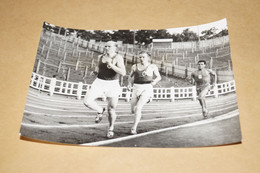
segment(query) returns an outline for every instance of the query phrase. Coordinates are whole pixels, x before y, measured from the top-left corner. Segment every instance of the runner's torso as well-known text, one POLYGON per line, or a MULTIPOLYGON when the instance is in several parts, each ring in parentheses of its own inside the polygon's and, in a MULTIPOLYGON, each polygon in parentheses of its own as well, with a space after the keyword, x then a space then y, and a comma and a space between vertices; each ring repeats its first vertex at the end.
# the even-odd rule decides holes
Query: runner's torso
POLYGON ((145 69, 141 70, 139 70, 137 65, 136 64, 136 68, 134 72, 134 83, 137 84, 148 84, 152 82, 153 78, 153 76, 148 76, 146 72, 148 67, 152 64, 149 64, 145 69))
POLYGON ((198 87, 202 87, 208 85, 210 85, 210 74, 208 70, 206 69, 201 69, 203 70, 198 70, 193 73, 193 76, 195 80, 197 88, 198 87))
MULTIPOLYGON (((113 69, 109 68, 108 69, 107 63, 103 63, 102 60, 105 56, 106 55, 102 55, 100 59, 98 67, 99 67, 99 69, 98 76, 96 76, 100 79, 107 80, 118 80, 119 78, 119 74, 114 71, 113 69)), ((115 60, 116 56, 119 56, 117 55, 114 56, 112 61, 115 60)))

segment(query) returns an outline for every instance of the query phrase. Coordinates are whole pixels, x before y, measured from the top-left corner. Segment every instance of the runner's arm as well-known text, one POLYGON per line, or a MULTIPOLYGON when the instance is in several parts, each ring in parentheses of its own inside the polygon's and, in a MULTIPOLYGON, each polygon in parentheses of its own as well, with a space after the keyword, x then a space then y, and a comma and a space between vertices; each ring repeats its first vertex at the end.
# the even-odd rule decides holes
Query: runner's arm
POLYGON ((213 85, 214 87, 217 82, 217 76, 215 72, 213 70, 209 69, 208 68, 209 73, 214 76, 214 81, 213 85))
POLYGON ((194 85, 195 85, 195 76, 193 72, 191 75, 191 84, 194 85))
POLYGON ((134 64, 131 68, 130 75, 129 73, 128 80, 128 84, 127 88, 130 90, 131 86, 132 88, 133 82, 133 75, 135 70, 135 66, 134 64))
MULTIPOLYGON (((97 64, 94 69, 90 74, 91 75, 97 75, 99 71, 99 67, 97 64)), ((98 58, 98 63, 99 65, 102 55, 99 55, 98 58)))
POLYGON ((153 85, 153 86, 157 84, 161 79, 161 75, 160 74, 157 66, 155 64, 153 67, 153 72, 155 76, 155 80, 154 78, 151 84, 153 85))
POLYGON ((112 64, 111 60, 109 63, 108 61, 108 64, 109 66, 117 73, 123 76, 124 76, 126 75, 126 71, 123 58, 120 56, 118 56, 117 59, 117 63, 116 63, 117 65, 112 64))

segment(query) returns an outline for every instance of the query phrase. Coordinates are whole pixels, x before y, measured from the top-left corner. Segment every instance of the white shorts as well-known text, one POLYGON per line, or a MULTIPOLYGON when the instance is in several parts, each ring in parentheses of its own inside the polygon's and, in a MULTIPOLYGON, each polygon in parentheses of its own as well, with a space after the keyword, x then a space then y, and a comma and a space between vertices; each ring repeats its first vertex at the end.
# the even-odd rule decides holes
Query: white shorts
POLYGON ((92 82, 91 88, 87 94, 86 97, 96 98, 103 97, 117 97, 121 94, 122 90, 120 87, 119 82, 119 80, 104 80, 97 78, 96 78, 93 83, 92 82))
POLYGON ((141 95, 147 97, 148 99, 153 98, 153 86, 150 84, 134 84, 133 86, 133 90, 132 97, 140 97, 141 95))

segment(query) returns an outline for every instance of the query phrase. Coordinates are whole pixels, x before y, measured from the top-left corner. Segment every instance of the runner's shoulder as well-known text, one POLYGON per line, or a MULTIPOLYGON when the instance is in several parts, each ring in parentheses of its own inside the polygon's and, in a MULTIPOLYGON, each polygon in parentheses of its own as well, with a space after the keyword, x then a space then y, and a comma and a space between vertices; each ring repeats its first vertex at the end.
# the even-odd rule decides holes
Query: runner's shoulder
POLYGON ((211 69, 207 69, 207 71, 211 74, 216 74, 214 73, 216 72, 211 69))
POLYGON ((116 56, 117 59, 123 59, 122 55, 118 54, 116 56))
POLYGON ((157 65, 153 64, 150 64, 150 67, 154 69, 158 69, 157 65))

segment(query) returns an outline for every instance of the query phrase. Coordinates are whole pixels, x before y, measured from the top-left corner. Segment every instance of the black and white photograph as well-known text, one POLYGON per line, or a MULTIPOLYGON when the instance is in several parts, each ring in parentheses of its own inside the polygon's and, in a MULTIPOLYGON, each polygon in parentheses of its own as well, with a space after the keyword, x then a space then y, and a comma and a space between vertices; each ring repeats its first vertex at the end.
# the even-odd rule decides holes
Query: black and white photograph
POLYGON ((228 24, 226 18, 212 23, 176 28, 153 29, 147 30, 140 29, 120 30, 90 30, 82 28, 67 28, 50 23, 44 21, 39 42, 30 82, 20 130, 21 139, 62 144, 87 146, 175 148, 221 146, 229 144, 238 144, 242 141, 236 91, 236 85, 233 70, 231 48, 228 32, 228 24))

